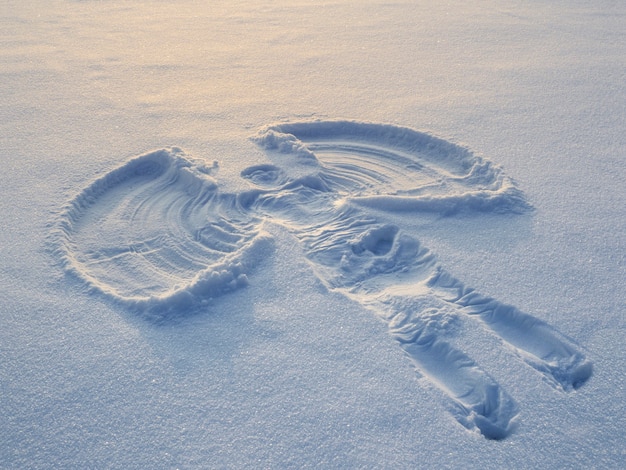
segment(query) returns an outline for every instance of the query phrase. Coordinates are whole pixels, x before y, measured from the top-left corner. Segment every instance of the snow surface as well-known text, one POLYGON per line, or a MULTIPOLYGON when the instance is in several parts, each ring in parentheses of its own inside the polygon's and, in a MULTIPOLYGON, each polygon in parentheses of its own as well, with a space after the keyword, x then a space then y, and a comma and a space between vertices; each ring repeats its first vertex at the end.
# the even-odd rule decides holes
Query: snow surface
POLYGON ((213 6, 191 0, 140 2, 54 0, 50 2, 5 2, 0 9, 0 104, 1 208, 0 333, 2 468, 411 468, 454 467, 478 468, 623 467, 626 456, 624 317, 626 134, 626 7, 620 2, 359 2, 230 2, 213 6))

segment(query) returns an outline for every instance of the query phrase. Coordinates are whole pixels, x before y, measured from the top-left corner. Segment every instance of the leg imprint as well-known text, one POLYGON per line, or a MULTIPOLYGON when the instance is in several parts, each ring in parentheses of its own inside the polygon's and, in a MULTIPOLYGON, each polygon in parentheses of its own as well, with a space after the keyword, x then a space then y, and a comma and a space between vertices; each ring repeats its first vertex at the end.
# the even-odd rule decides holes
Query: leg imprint
POLYGON ((507 343, 512 346, 527 363, 545 375, 553 385, 567 391, 578 388, 588 380, 592 373, 592 365, 574 343, 546 323, 512 306, 503 304, 492 298, 486 297, 471 289, 465 287, 456 279, 441 270, 429 281, 435 295, 461 308, 465 313, 476 316, 503 339, 507 343))
POLYGON ((513 420, 518 412, 517 406, 513 400, 499 384, 483 370, 465 353, 449 344, 440 330, 441 317, 445 317, 445 313, 437 309, 430 308, 416 314, 401 311, 390 314, 389 330, 419 370, 449 396, 453 406, 452 411, 457 420, 468 429, 476 428, 488 439, 503 439, 509 435, 513 427, 513 420))

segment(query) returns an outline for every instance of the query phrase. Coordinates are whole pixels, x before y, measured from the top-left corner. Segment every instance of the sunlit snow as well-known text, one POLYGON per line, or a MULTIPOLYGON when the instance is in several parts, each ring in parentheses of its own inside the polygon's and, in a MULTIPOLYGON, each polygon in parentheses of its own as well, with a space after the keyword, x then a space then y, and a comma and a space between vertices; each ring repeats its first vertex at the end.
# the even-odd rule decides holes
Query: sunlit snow
POLYGON ((625 192, 626 112, 626 7, 619 2, 349 2, 52 1, 6 2, 0 9, 0 158, 1 227, 0 314, 1 425, 0 468, 621 468, 624 463, 624 285, 626 262, 625 192))

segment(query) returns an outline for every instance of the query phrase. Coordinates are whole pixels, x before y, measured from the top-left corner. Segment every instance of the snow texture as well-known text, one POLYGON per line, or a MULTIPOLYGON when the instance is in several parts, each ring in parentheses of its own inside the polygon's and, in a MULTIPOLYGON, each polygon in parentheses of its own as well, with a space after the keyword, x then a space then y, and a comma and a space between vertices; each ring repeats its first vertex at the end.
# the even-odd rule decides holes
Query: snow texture
POLYGON ((612 0, 437 2, 406 0, 245 0, 202 2, 195 0, 4 0, 0 14, 0 469, 94 468, 129 469, 220 468, 451 468, 456 469, 623 468, 626 461, 626 354, 626 302, 626 105, 626 3, 612 0))

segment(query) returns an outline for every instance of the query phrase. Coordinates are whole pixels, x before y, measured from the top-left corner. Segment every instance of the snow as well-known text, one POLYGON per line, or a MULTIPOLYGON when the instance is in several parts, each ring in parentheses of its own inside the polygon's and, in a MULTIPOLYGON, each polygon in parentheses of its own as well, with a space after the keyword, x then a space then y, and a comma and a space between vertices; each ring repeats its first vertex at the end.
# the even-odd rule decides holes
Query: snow
POLYGON ((50 2, 5 2, 0 11, 0 155, 5 170, 1 172, 0 285, 1 468, 241 468, 623 467, 624 458, 624 281, 626 242, 624 198, 626 10, 620 2, 383 2, 232 2, 213 6, 190 0, 140 2, 54 0, 50 2))

